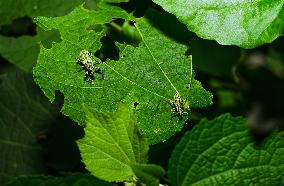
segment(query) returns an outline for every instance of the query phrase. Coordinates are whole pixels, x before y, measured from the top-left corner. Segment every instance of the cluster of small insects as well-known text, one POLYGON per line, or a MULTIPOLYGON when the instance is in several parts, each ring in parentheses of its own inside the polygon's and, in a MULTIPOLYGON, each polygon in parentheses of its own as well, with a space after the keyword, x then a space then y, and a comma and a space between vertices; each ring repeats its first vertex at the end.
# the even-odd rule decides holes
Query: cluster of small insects
POLYGON ((173 101, 171 101, 171 104, 173 108, 172 111, 173 115, 178 117, 181 118, 184 116, 188 116, 189 114, 189 107, 188 103, 184 104, 183 100, 178 92, 177 91, 174 97, 173 101))
POLYGON ((100 63, 101 62, 97 60, 93 60, 93 53, 90 52, 86 50, 82 50, 78 59, 77 58, 77 62, 80 66, 81 64, 82 70, 86 71, 85 72, 85 77, 84 79, 88 82, 92 83, 93 85, 95 78, 95 73, 101 74, 103 79, 104 79, 104 74, 103 70, 99 67, 95 67, 95 65, 100 63))

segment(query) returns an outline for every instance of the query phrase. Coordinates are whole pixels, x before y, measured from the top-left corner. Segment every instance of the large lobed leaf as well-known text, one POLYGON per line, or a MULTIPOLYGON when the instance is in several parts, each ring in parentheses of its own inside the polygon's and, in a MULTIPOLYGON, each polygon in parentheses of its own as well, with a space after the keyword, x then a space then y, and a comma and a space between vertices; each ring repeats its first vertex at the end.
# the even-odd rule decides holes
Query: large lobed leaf
POLYGON ((210 185, 214 186, 223 185, 283 185, 284 167, 284 160, 282 157, 284 153, 284 141, 282 136, 276 134, 269 138, 265 143, 260 146, 256 146, 253 142, 245 125, 246 121, 240 117, 233 117, 226 113, 211 121, 204 119, 191 131, 186 133, 173 152, 169 164, 169 170, 168 174, 172 184, 176 186, 203 185, 210 185))
POLYGON ((149 146, 146 138, 140 135, 136 127, 136 116, 126 107, 121 107, 114 113, 101 113, 97 112, 93 113, 86 109, 87 119, 87 125, 85 129, 85 137, 77 142, 80 150, 83 161, 90 172, 97 177, 107 181, 123 181, 136 182, 137 180, 141 183, 147 183, 147 185, 158 185, 160 176, 163 176, 164 172, 162 168, 155 165, 146 165, 147 161, 147 154, 149 146))
POLYGON ((90 11, 80 7, 76 9, 70 14, 66 16, 58 18, 45 18, 41 17, 37 19, 37 24, 46 29, 58 29, 61 35, 62 42, 58 43, 54 43, 52 49, 41 48, 38 64, 34 71, 34 76, 36 81, 48 97, 52 100, 54 99, 55 90, 59 90, 65 95, 65 102, 62 112, 83 125, 85 120, 82 106, 82 102, 94 110, 101 111, 114 111, 122 103, 128 105, 130 109, 135 109, 138 116, 138 129, 149 138, 152 143, 156 143, 167 139, 177 131, 181 129, 187 117, 178 117, 171 112, 173 108, 171 103, 178 91, 184 101, 189 103, 190 108, 203 107, 210 105, 212 101, 212 95, 202 88, 201 84, 197 81, 193 79, 191 58, 185 55, 187 47, 176 42, 168 38, 160 31, 152 27, 148 20, 143 18, 136 20, 135 26, 142 39, 142 41, 138 47, 122 44, 116 44, 120 50, 120 57, 119 61, 108 60, 98 65, 104 72, 104 79, 96 73, 94 84, 89 83, 84 80, 84 71, 78 72, 81 68, 77 63, 76 59, 82 50, 86 50, 94 53, 101 48, 100 40, 105 34, 104 30, 97 32, 90 30, 90 25, 108 23, 114 18, 122 18, 126 20, 135 19, 118 8, 109 5, 107 9, 96 11, 90 11))
POLYGON ((235 1, 227 0, 152 0, 156 3, 162 6, 167 11, 176 15, 177 18, 187 26, 189 30, 194 32, 199 36, 206 39, 215 40, 224 45, 236 45, 245 48, 253 48, 262 44, 271 42, 283 33, 284 21, 284 0, 233 0, 235 1))
POLYGON ((45 130, 47 130, 50 124, 55 122, 56 114, 49 101, 41 93, 33 82, 33 80, 28 74, 17 71, 1 74, 0 77, 0 95, 1 99, 0 106, 0 165, 0 185, 5 185, 12 177, 24 174, 33 174, 42 173, 45 171, 43 157, 44 150, 37 141, 45 130))

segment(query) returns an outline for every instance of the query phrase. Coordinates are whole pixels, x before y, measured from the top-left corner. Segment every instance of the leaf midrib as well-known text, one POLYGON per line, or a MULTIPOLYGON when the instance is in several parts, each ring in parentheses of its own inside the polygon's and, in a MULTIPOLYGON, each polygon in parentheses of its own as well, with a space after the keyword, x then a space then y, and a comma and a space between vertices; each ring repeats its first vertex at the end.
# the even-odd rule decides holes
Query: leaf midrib
POLYGON ((159 68, 162 73, 167 80, 175 91, 176 93, 180 94, 176 87, 173 84, 166 74, 163 70, 159 64, 157 60, 150 49, 150 48, 146 42, 144 38, 144 36, 139 28, 137 23, 133 24, 135 25, 135 27, 139 33, 140 37, 141 35, 142 41, 146 47, 151 56, 155 63, 159 68))
POLYGON ((5 110, 6 111, 12 115, 13 117, 17 119, 18 123, 19 124, 25 129, 31 138, 34 138, 34 134, 33 133, 26 123, 27 122, 22 121, 24 120, 16 114, 9 108, 5 107, 4 105, 0 104, 0 107, 4 108, 5 110))
MULTIPOLYGON (((124 165, 128 167, 130 167, 130 165, 126 164, 128 163, 123 162, 118 159, 114 157, 110 154, 99 148, 98 147, 88 143, 84 142, 81 142, 79 141, 77 142, 84 146, 88 146, 97 150, 109 157, 111 158, 109 159, 112 159, 122 165, 124 165)), ((80 154, 89 154, 94 152, 87 152, 89 153, 84 152, 84 153, 80 152, 82 153, 80 154)), ((90 160, 85 160, 88 161, 90 160)))
POLYGON ((132 84, 135 85, 140 88, 150 93, 159 97, 168 101, 169 101, 171 100, 167 98, 154 92, 149 90, 142 86, 138 84, 124 76, 112 67, 109 65, 105 63, 103 64, 105 65, 111 69, 113 71, 119 75, 124 79, 128 81, 132 84))
POLYGON ((27 149, 33 150, 37 150, 41 151, 44 150, 40 147, 32 145, 24 144, 23 144, 9 140, 8 142, 8 140, 0 139, 0 144, 4 144, 12 146, 15 146, 27 149))
MULTIPOLYGON (((128 162, 132 162, 131 161, 128 156, 124 150, 124 148, 123 150, 119 143, 115 140, 113 136, 104 126, 98 119, 97 122, 98 124, 99 122, 100 128, 104 129, 105 132, 110 135, 113 142, 113 145, 114 143, 116 147, 117 146, 119 150, 120 150, 127 160, 128 162)), ((91 126, 94 127, 96 126, 91 126)))

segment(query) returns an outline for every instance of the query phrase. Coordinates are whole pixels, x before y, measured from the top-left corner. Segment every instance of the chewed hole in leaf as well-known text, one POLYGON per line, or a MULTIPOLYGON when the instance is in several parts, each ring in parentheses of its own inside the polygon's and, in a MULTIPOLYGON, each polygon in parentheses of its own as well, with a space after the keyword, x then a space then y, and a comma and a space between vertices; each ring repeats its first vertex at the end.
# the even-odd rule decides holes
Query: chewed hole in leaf
POLYGON ((142 40, 140 35, 136 28, 135 27, 135 21, 133 20, 126 21, 123 19, 117 19, 107 24, 106 25, 108 29, 108 34, 114 38, 115 38, 116 41, 120 43, 126 43, 131 45, 135 47, 139 46, 138 45, 141 41, 142 40))
POLYGON ((50 37, 47 39, 41 41, 41 43, 44 47, 44 48, 48 49, 52 48, 52 43, 57 42, 55 43, 60 43, 62 41, 61 36, 59 31, 55 29, 53 29, 51 30, 45 31, 45 33, 51 33, 49 34, 53 36, 51 37, 50 37))
POLYGON ((53 102, 51 103, 55 106, 54 107, 58 109, 58 111, 59 113, 62 108, 63 108, 64 100, 64 95, 61 91, 57 90, 55 92, 55 98, 53 102))
POLYGON ((103 30, 103 26, 100 24, 95 24, 90 26, 86 29, 89 30, 97 32, 101 32, 103 30))
POLYGON ((136 21, 135 20, 131 20, 130 22, 129 20, 129 25, 134 26, 135 26, 136 21))
POLYGON ((105 24, 107 31, 107 33, 100 41, 102 45, 100 49, 95 52, 95 56, 99 58, 100 60, 104 62, 108 59, 118 61, 119 59, 119 50, 115 43, 126 43, 131 45, 135 47, 137 47, 141 40, 140 36, 138 32, 134 26, 135 21, 126 21, 122 19, 117 19, 111 22, 112 23, 105 24))
POLYGON ((115 44, 116 40, 115 42, 114 38, 109 35, 102 37, 101 42, 102 45, 100 49, 96 51, 94 55, 100 59, 100 60, 104 62, 108 59, 114 60, 118 61, 119 59, 119 50, 115 44))
POLYGON ((190 87, 190 85, 189 84, 185 84, 184 87, 185 89, 189 89, 190 87))
POLYGON ((192 50, 190 48, 186 50, 185 55, 188 56, 192 55, 192 50))
POLYGON ((139 44, 142 40, 141 36, 138 31, 136 27, 135 28, 135 23, 137 23, 133 20, 129 20, 131 21, 124 22, 122 26, 122 31, 124 42, 128 43, 133 46, 136 47, 138 47, 139 44))
POLYGON ((133 106, 134 104, 134 109, 136 109, 139 104, 138 102, 134 102, 133 106))
POLYGON ((132 0, 128 2, 124 2, 113 4, 114 6, 118 6, 122 8, 128 12, 128 13, 132 13, 136 18, 140 18, 144 16, 146 12, 149 8, 154 8, 161 11, 163 9, 160 6, 152 2, 152 0, 132 0))

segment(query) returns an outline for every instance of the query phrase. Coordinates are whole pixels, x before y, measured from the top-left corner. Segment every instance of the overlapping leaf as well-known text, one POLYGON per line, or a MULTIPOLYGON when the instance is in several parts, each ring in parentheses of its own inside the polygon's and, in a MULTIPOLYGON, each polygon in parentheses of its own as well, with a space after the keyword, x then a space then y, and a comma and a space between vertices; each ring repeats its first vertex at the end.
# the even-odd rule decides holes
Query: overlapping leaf
POLYGON ((39 175, 35 176, 22 176, 17 178, 8 184, 8 186, 28 186, 26 185, 33 186, 39 186, 37 185, 46 186, 66 185, 71 186, 92 186, 90 185, 97 186, 112 186, 112 184, 98 179, 91 175, 85 174, 81 174, 78 173, 74 174, 68 174, 64 175, 64 177, 41 176, 39 175))
POLYGON ((229 114, 225 114, 211 121, 204 119, 191 131, 186 133, 175 149, 171 157, 169 164, 169 177, 173 185, 178 186, 201 185, 210 185, 214 186, 221 185, 283 185, 284 167, 284 160, 282 157, 284 153, 284 140, 282 136, 278 135, 274 135, 268 139, 265 143, 260 146, 256 146, 253 142, 245 125, 245 120, 240 117, 233 117, 229 114))
POLYGON ((10 37, 0 36, 0 54, 6 59, 10 62, 16 65, 23 70, 27 72, 32 72, 32 68, 35 66, 39 52, 40 48, 39 44, 40 42, 44 43, 46 41, 51 41, 55 39, 58 33, 54 32, 50 31, 51 32, 40 32, 35 36, 23 36, 18 38, 10 37))
POLYGON ((5 185, 12 177, 24 174, 33 174, 42 173, 45 171, 42 157, 44 150, 37 141, 37 136, 40 136, 43 131, 47 130, 49 124, 55 122, 55 113, 47 99, 40 92, 33 82, 32 78, 25 74, 17 71, 18 72, 13 72, 5 73, 0 75, 0 95, 1 99, 0 106, 0 158, 0 185, 5 185))
POLYGON ((207 106, 211 104, 211 94, 203 89, 200 83, 193 79, 192 71, 191 58, 185 55, 187 47, 178 43, 168 38, 159 31, 151 26, 146 19, 137 19, 135 25, 142 39, 139 47, 118 44, 120 51, 120 57, 119 61, 108 60, 98 65, 103 70, 104 78, 99 74, 95 74, 95 79, 94 84, 89 83, 84 80, 84 71, 78 72, 81 68, 77 63, 76 59, 82 50, 86 50, 95 53, 101 47, 100 39, 105 35, 104 30, 98 32, 88 29, 91 25, 109 22, 113 19, 111 18, 120 17, 127 20, 132 18, 124 12, 111 6, 107 10, 93 11, 86 10, 81 7, 75 10, 67 16, 56 18, 37 18, 38 24, 47 29, 58 29, 61 35, 62 42, 54 44, 51 49, 42 48, 40 53, 38 65, 35 69, 34 74, 36 80, 47 96, 52 100, 54 97, 54 90, 60 90, 65 96, 65 101, 63 113, 69 116, 76 121, 82 124, 84 123, 83 112, 81 108, 82 102, 95 110, 102 111, 111 111, 116 110, 118 105, 123 103, 136 110, 138 117, 138 129, 150 139, 152 143, 156 143, 166 139, 181 129, 187 117, 177 117, 177 114, 172 112, 173 107, 171 103, 177 93, 182 96, 183 101, 189 103, 191 108, 207 106))
POLYGON ((146 165, 147 161, 147 154, 149 145, 145 137, 142 137, 139 133, 136 126, 136 116, 126 107, 121 107, 114 113, 97 113, 99 112, 92 113, 88 110, 86 110, 87 118, 87 125, 85 129, 85 137, 77 142, 80 150, 83 161, 85 164, 87 169, 94 175, 106 181, 128 181, 134 183, 138 181, 143 183, 147 183, 147 185, 158 185, 160 177, 165 173, 161 167, 154 165, 146 165))
MULTIPOLYGON (((0 26, 3 26, 5 24, 9 24, 15 19, 24 17, 28 17, 33 18, 36 16, 61 16, 66 14, 74 8, 84 2, 83 0, 72 0, 68 1, 56 0, 52 1, 36 0, 31 0, 27 1, 21 0, 14 0, 12 1, 0 1, 0 15, 1 19, 0 22, 0 26)), ((50 32, 44 33, 38 30, 37 30, 35 36, 24 36, 16 37, 0 36, 0 53, 5 59, 14 64, 23 70, 27 72, 31 72, 36 63, 39 52, 39 43, 44 42, 50 40, 51 42, 56 35, 57 37, 56 33, 50 32)))
POLYGON ((201 37, 207 39, 215 40, 224 45, 236 45, 245 48, 252 48, 260 45, 264 43, 269 43, 271 42, 283 33, 284 23, 284 0, 237 0, 233 1, 229 0, 202 0, 204 1, 196 0, 154 0, 154 2, 162 6, 167 11, 176 15, 180 21, 187 25, 188 29, 196 33, 201 37))
POLYGON ((47 1, 43 0, 28 0, 30 1, 20 0, 6 1, 2 0, 1 2, 0 0, 0 18, 1 16, 0 25, 1 25, 10 23, 13 19, 26 16, 33 17, 41 15, 44 16, 61 16, 71 11, 74 7, 79 5, 85 1, 81 0, 71 0, 67 1, 63 0, 51 0, 47 1))

